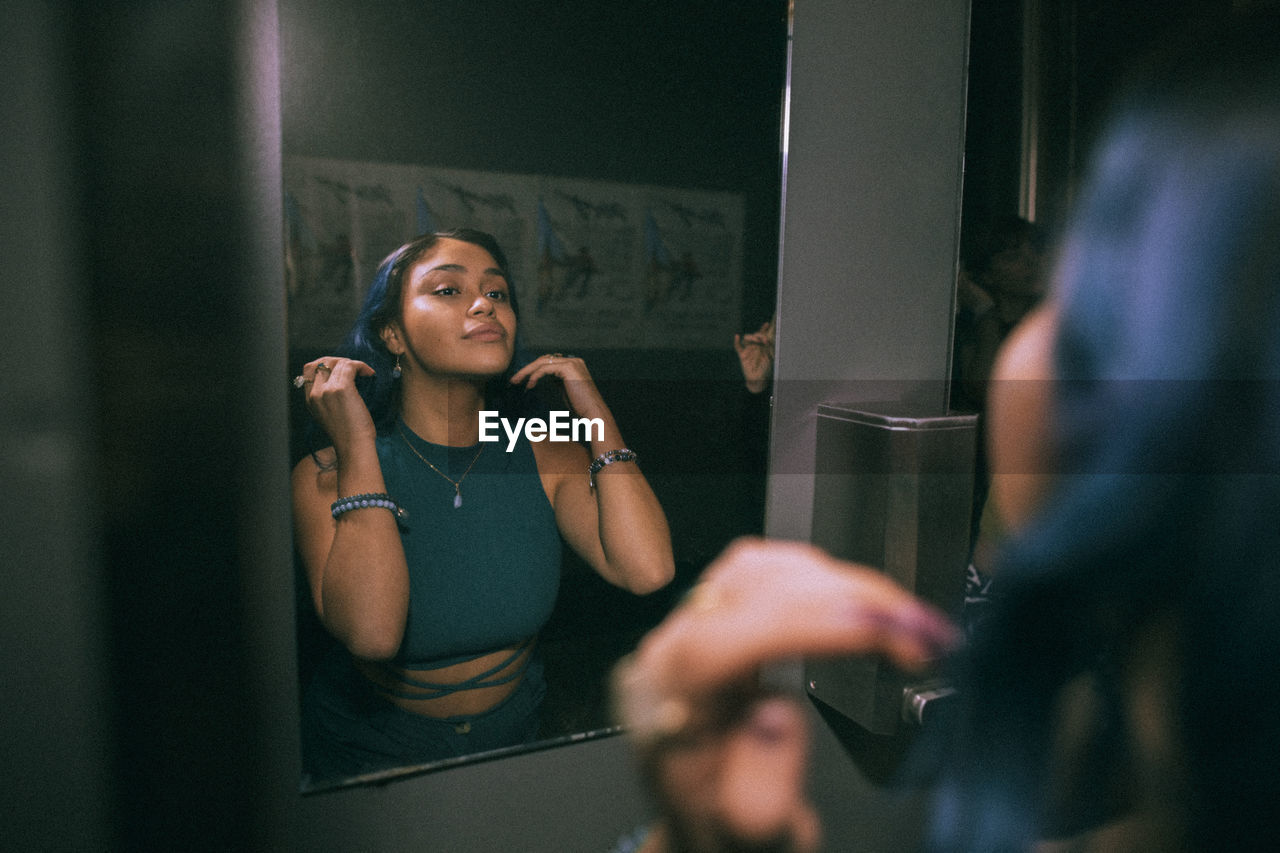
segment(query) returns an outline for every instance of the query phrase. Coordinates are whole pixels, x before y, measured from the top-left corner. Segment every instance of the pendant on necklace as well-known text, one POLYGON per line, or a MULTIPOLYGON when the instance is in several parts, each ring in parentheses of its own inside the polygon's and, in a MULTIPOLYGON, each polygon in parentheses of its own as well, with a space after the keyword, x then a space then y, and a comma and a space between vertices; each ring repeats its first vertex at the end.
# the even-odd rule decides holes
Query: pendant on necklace
POLYGON ((455 481, 419 452, 412 444, 402 428, 397 428, 407 448, 433 471, 455 486, 455 497, 453 503, 455 510, 462 506, 461 488, 462 482, 478 460, 484 449, 484 444, 481 444, 479 449, 459 479, 455 481))

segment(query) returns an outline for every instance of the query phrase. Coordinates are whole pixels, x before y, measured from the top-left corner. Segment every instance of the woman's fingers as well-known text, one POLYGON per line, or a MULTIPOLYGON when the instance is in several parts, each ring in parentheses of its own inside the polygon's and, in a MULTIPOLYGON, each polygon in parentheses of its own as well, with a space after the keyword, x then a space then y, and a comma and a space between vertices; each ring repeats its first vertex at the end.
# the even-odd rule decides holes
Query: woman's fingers
POLYGON ((314 408, 322 404, 326 399, 335 397, 346 398, 357 396, 356 381, 357 376, 370 376, 374 374, 374 370, 364 362, 349 359, 331 358, 318 360, 305 366, 303 374, 308 404, 314 408))
POLYGON ((553 375, 567 381, 591 378, 583 360, 575 356, 554 353, 539 357, 523 367, 512 376, 510 381, 514 384, 525 383, 528 388, 535 387, 539 379, 547 375, 553 375))
POLYGON ((294 378, 293 383, 295 387, 306 388, 318 381, 326 384, 334 378, 335 371, 339 373, 339 381, 358 375, 372 376, 376 371, 363 361, 328 356, 313 360, 305 364, 300 375, 294 378))
POLYGON ((373 369, 363 362, 347 359, 335 359, 317 366, 316 373, 316 383, 313 387, 313 391, 321 392, 327 389, 355 389, 355 381, 358 376, 375 374, 373 369))
POLYGON ((527 389, 535 388, 540 380, 548 376, 552 376, 562 381, 564 393, 570 406, 576 415, 583 417, 603 417, 609 415, 608 409, 593 381, 584 361, 576 356, 553 353, 538 358, 523 367, 511 377, 512 384, 524 383, 527 389))

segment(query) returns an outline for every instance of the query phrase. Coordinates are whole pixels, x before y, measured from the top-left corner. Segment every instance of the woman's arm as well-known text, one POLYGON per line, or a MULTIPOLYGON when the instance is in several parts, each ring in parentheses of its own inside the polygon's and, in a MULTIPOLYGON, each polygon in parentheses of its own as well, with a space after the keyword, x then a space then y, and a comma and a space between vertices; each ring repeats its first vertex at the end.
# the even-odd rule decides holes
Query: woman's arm
POLYGON ((592 460, 609 451, 627 448, 617 425, 581 359, 551 355, 533 361, 514 376, 512 382, 527 382, 530 388, 547 375, 560 377, 575 418, 599 419, 604 429, 591 431, 590 451, 575 442, 538 442, 532 444, 541 476, 551 497, 560 531, 572 548, 607 581, 641 595, 664 587, 675 574, 669 529, 664 512, 636 462, 614 462, 595 474, 595 488, 591 488, 588 468, 592 460))
POLYGON ((374 660, 391 658, 399 648, 406 622, 409 592, 408 573, 395 516, 382 506, 352 510, 333 518, 330 505, 340 497, 386 491, 375 448, 376 430, 354 384, 355 376, 372 370, 361 362, 329 358, 310 363, 303 370, 308 407, 333 440, 334 446, 300 461, 292 475, 295 539, 302 558, 317 614, 327 629, 357 657, 374 660))

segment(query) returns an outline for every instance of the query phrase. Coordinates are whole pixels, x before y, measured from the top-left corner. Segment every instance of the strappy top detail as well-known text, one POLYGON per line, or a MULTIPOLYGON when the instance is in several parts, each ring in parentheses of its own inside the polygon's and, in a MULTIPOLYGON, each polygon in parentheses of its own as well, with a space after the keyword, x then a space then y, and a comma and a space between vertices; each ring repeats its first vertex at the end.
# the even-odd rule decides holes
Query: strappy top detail
POLYGON ((404 638, 393 665, 402 669, 433 670, 502 649, 522 646, 538 634, 552 613, 559 587, 562 543, 552 508, 542 484, 531 447, 523 437, 509 453, 504 443, 494 443, 477 456, 478 445, 457 448, 432 444, 416 435, 401 421, 376 443, 388 493, 409 512, 407 528, 400 532, 409 571, 410 599, 404 638), (461 505, 455 508, 455 485, 465 471, 461 505), (425 459, 447 476, 431 470, 425 459))
POLYGON ((379 691, 399 698, 415 700, 436 699, 467 690, 498 686, 512 682, 522 676, 532 657, 528 655, 514 671, 498 678, 493 677, 511 664, 532 647, 534 641, 530 639, 522 643, 497 665, 454 684, 431 682, 410 677, 402 671, 386 665, 381 667, 389 677, 409 687, 418 688, 413 690, 376 685, 379 691))

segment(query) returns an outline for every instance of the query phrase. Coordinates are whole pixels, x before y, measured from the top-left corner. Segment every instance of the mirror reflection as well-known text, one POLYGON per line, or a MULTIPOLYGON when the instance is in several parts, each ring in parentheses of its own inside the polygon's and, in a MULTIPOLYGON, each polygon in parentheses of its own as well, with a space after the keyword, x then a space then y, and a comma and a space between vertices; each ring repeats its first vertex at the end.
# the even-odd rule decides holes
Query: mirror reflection
MULTIPOLYGON (((617 8, 584 1, 533 10, 510 3, 284 0, 280 3, 291 375, 302 377, 293 393, 300 697, 316 682, 343 698, 348 722, 353 702, 444 722, 445 738, 470 745, 369 763, 313 763, 304 790, 418 771, 611 731, 603 678, 733 536, 761 530, 768 403, 767 361, 776 272, 780 171, 778 147, 786 47, 786 3, 632 4, 617 8), (410 588, 403 633, 357 630, 340 589, 326 589, 327 568, 351 529, 377 525, 408 565, 421 535, 433 547, 455 543, 447 599, 410 588), (547 441, 478 442, 478 412, 491 406, 514 423, 552 410, 604 421, 601 440, 547 441), (400 256, 406 290, 366 326, 364 358, 338 346, 379 289, 378 261, 419 234, 477 228, 497 239, 449 237, 400 256), (452 348, 484 365, 444 364, 419 301, 458 302, 450 329, 485 333, 452 348), (360 361, 371 366, 370 385, 398 381, 395 402, 369 405, 353 394, 360 361), (502 738, 483 741, 456 730, 495 709, 509 717, 502 738), (603 466, 592 490, 586 466, 605 452, 626 448, 639 455, 603 466), (340 500, 356 493, 395 505, 348 509, 340 500), (673 558, 666 562, 655 507, 665 514, 673 558), (612 562, 629 544, 645 557, 612 562), (464 515, 483 525, 463 531, 454 524, 464 515), (518 392, 496 401, 494 386, 518 392), (518 476, 494 465, 523 464, 518 476)), ((373 572, 367 542, 352 565, 373 572)), ((360 594, 378 586, 362 576, 360 594)))
POLYGON ((354 776, 405 764, 421 764, 535 741, 546 683, 537 636, 550 618, 558 590, 562 538, 598 575, 620 588, 644 596, 670 583, 675 568, 665 516, 581 358, 555 353, 531 359, 517 353, 518 314, 505 255, 490 234, 461 229, 419 237, 393 252, 380 266, 355 325, 337 354, 308 362, 295 380, 319 429, 331 442, 298 463, 293 476, 295 535, 316 613, 336 641, 305 693, 302 712, 304 773, 318 779, 354 776), (533 391, 553 386, 562 392, 564 410, 543 405, 533 391), (503 436, 484 429, 488 415, 501 424, 503 436))

